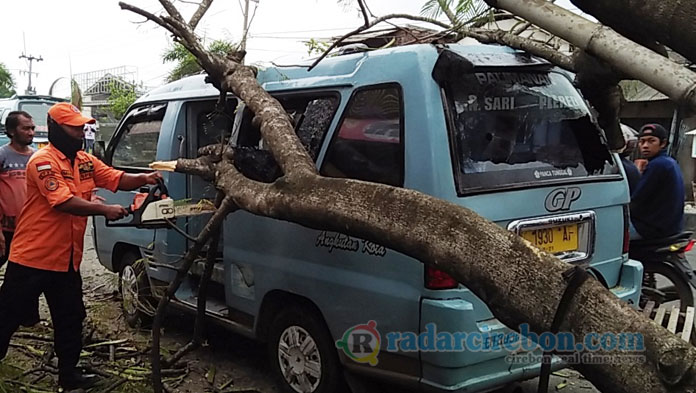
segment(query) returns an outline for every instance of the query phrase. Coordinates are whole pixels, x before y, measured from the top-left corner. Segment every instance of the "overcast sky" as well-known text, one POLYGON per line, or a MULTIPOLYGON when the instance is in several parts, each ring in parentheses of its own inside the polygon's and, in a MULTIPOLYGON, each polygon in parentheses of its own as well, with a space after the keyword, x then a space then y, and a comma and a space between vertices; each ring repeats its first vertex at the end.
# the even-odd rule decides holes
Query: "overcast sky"
MULTIPOLYGON (((1 43, 0 60, 14 75, 18 93, 27 88, 28 76, 20 70, 28 70, 28 62, 18 57, 23 54, 43 57, 43 61, 33 63, 33 71, 38 73, 32 81, 39 94, 47 94, 50 86, 56 79, 76 74, 124 66, 137 73, 134 78, 151 87, 161 85, 173 64, 163 64, 161 56, 172 40, 163 29, 151 22, 141 23, 143 19, 135 14, 120 10, 116 0, 0 0, 0 31, 1 43)), ((355 7, 340 4, 335 0, 260 0, 254 17, 247 46, 247 62, 260 62, 293 63, 308 56, 302 41, 311 38, 322 38, 342 34, 362 24, 362 18, 355 7)), ((242 13, 239 0, 216 0, 197 29, 198 34, 208 39, 222 39, 237 41, 241 38, 242 13)), ((367 0, 373 14, 382 15, 395 12, 417 14, 425 0, 367 0)), ((157 0, 129 0, 132 4, 158 14, 163 10, 157 0)), ((67 95, 68 88, 67 77, 57 82, 56 91, 59 95, 67 95)), ((176 2, 187 18, 196 7, 176 2)), ((569 0, 563 0, 556 3, 568 6, 569 0)))

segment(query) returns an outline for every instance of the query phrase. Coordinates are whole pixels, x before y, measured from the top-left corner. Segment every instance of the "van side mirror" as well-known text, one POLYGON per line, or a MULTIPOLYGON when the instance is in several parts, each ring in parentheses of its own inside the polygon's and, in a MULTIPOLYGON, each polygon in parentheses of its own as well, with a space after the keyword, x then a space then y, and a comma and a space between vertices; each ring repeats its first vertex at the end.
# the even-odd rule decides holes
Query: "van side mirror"
POLYGON ((98 159, 103 161, 104 160, 105 150, 105 142, 103 141, 96 141, 93 150, 93 155, 98 158, 98 159))

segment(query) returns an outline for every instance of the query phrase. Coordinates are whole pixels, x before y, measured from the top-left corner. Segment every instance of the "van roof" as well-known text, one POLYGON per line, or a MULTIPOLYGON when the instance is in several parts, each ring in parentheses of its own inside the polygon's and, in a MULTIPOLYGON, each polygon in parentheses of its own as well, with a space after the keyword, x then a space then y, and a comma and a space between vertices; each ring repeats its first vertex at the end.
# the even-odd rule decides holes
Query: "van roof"
MULTIPOLYGON (((447 49, 465 57, 477 66, 523 66, 549 64, 545 61, 508 47, 496 45, 462 45, 458 44, 442 45, 419 44, 340 55, 323 59, 312 71, 307 71, 311 62, 290 66, 276 66, 259 69, 257 79, 264 88, 270 91, 285 89, 295 89, 354 84, 359 81, 361 75, 373 73, 388 63, 390 70, 422 68, 429 75, 441 49, 447 49)), ((210 84, 205 82, 206 75, 198 74, 175 81, 152 90, 138 99, 137 103, 196 97, 217 97, 220 92, 210 84)))
POLYGON ((63 98, 46 95, 15 95, 8 98, 0 98, 0 101, 5 101, 26 100, 39 100, 48 101, 63 102, 68 100, 63 98))

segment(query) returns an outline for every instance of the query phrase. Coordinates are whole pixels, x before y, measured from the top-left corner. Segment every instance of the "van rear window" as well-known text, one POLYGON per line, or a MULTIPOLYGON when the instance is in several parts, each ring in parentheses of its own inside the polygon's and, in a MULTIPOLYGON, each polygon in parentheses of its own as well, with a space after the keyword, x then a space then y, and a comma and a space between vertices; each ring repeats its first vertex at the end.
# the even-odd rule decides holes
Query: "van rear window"
POLYGON ((471 72, 449 81, 446 87, 454 126, 452 138, 454 159, 456 163, 456 179, 460 194, 503 188, 517 188, 552 183, 580 180, 618 174, 618 168, 606 145, 604 136, 591 120, 588 110, 581 97, 566 77, 554 72, 471 72))

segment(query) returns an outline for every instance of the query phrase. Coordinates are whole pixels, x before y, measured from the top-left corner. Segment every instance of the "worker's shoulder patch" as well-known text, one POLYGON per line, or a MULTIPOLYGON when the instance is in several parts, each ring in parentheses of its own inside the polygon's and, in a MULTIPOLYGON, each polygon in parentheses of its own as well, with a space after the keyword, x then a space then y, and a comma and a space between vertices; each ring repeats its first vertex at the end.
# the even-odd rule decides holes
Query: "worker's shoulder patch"
POLYGON ((51 171, 52 167, 51 162, 49 161, 39 161, 34 163, 38 172, 49 171, 51 171))
POLYGON ((58 188, 59 182, 58 184, 58 179, 54 176, 48 176, 44 181, 44 186, 46 190, 50 191, 54 191, 58 188))

